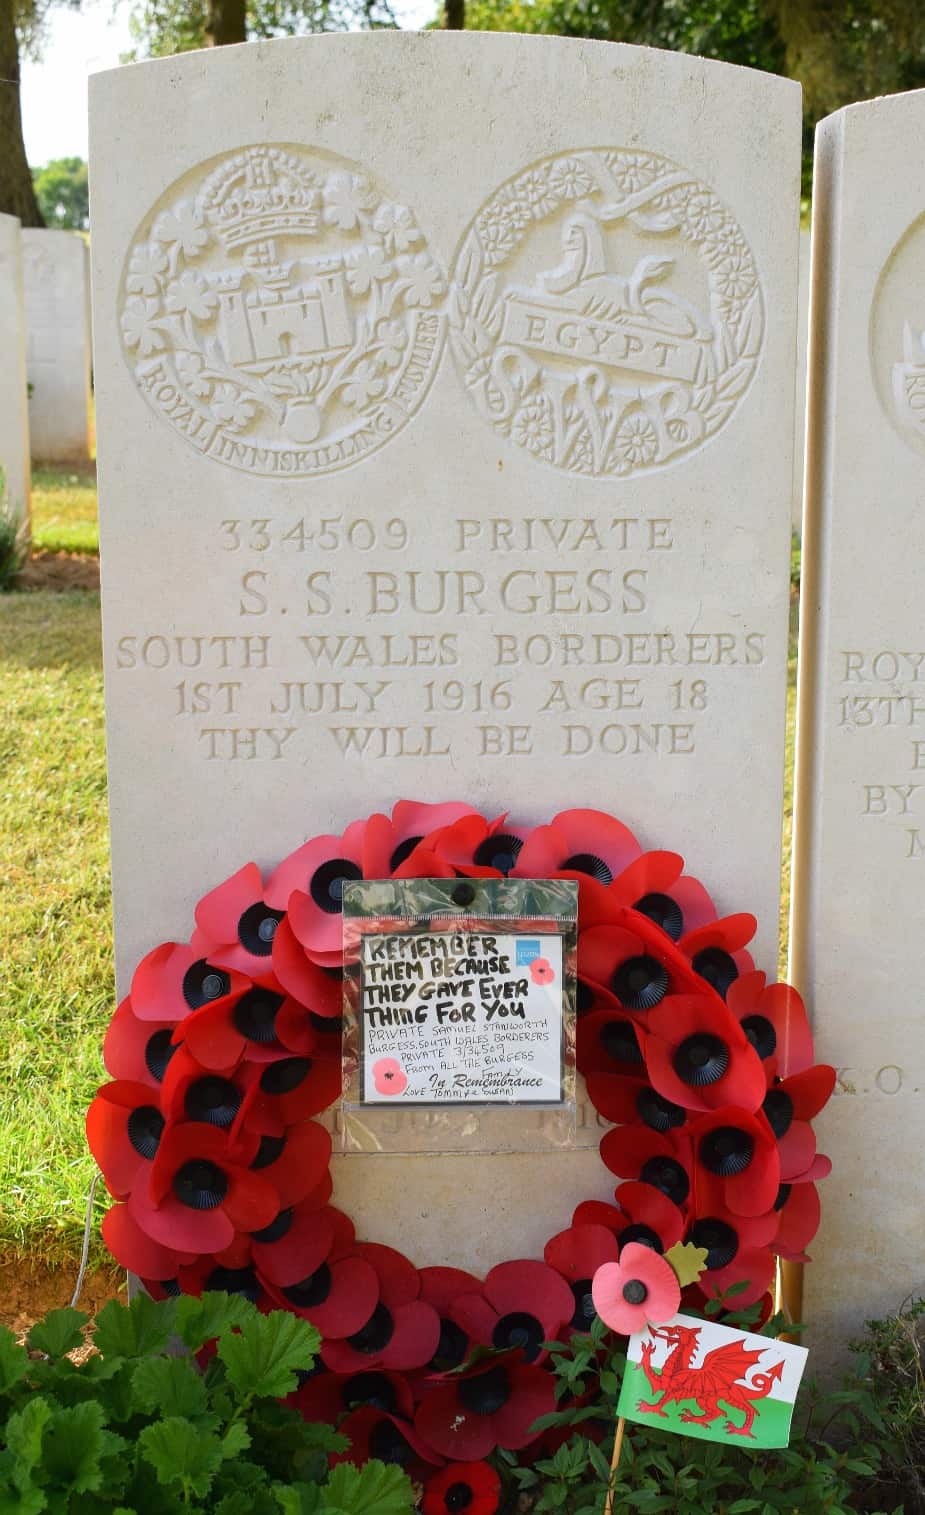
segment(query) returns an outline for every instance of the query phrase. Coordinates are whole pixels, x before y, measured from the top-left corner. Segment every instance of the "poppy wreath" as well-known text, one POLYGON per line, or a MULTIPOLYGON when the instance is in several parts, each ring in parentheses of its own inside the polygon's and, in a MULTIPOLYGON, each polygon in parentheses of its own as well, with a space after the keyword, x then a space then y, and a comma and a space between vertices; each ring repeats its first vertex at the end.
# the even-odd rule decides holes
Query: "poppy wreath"
POLYGON ((768 1314, 777 1258, 802 1261, 820 1220, 816 1184, 832 1166, 817 1150, 811 1122, 833 1092, 834 1069, 814 1064, 812 1039, 801 998, 785 983, 768 984, 747 951, 757 923, 748 913, 719 917, 708 893, 671 851, 644 851, 628 828, 607 813, 573 808, 532 830, 461 805, 401 802, 394 809, 305 842, 267 875, 251 861, 200 900, 189 942, 158 944, 139 964, 105 1037, 104 1060, 113 1081, 101 1087, 87 1114, 87 1138, 114 1201, 102 1223, 111 1254, 157 1297, 222 1289, 310 1320, 322 1336, 319 1365, 292 1396, 305 1417, 339 1424, 352 1443, 348 1457, 399 1462, 425 1487, 424 1510, 491 1515, 498 1502, 498 1479, 486 1461, 498 1448, 531 1455, 550 1446, 533 1424, 555 1408, 555 1382, 545 1344, 588 1329, 595 1313, 591 1280, 630 1243, 663 1254, 683 1240, 705 1250, 705 1272, 681 1296, 693 1308, 734 1288, 736 1308, 755 1303, 768 1314), (332 1204, 331 1137, 317 1118, 341 1097, 342 889, 348 879, 455 877, 575 878, 579 885, 577 1065, 605 1129, 601 1157, 616 1181, 612 1203, 579 1197, 569 1225, 549 1239, 542 1258, 503 1261, 481 1279, 452 1265, 419 1268, 391 1247, 359 1239, 349 1218, 332 1204))

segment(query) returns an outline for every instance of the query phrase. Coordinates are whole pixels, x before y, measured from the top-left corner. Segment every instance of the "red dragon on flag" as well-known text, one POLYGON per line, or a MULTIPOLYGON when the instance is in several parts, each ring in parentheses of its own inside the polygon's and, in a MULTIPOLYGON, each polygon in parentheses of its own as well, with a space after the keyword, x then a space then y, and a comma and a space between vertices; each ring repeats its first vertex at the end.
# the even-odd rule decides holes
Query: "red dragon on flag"
POLYGON ((765 1349, 748 1350, 741 1336, 707 1352, 698 1366, 693 1364, 699 1349, 703 1327, 686 1326, 675 1322, 661 1327, 649 1325, 649 1339, 641 1344, 640 1365, 657 1399, 652 1402, 638 1401, 639 1412, 667 1417, 665 1405, 671 1402, 693 1401, 702 1409, 683 1408, 679 1416, 685 1424, 708 1426, 726 1415, 725 1434, 750 1437, 756 1414, 755 1402, 767 1397, 775 1383, 781 1380, 786 1362, 781 1356, 764 1372, 754 1374, 749 1381, 747 1376, 765 1354, 765 1349), (656 1343, 651 1337, 668 1343, 668 1354, 660 1370, 651 1367, 656 1343), (745 1420, 740 1426, 728 1419, 729 1409, 744 1412, 745 1420))

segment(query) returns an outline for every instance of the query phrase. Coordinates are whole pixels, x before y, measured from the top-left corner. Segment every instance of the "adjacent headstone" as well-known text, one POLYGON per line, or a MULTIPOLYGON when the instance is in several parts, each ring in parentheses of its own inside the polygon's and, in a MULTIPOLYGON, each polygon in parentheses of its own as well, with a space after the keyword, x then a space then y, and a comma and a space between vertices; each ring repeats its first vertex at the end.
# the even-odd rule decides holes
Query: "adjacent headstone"
POLYGON ((925 161, 897 152, 897 144, 917 140, 925 129, 925 91, 849 107, 819 124, 814 199, 807 518, 805 530, 792 927, 792 974, 813 1010, 818 1057, 839 1067, 835 1097, 818 1121, 819 1145, 836 1163, 826 1189, 822 1228, 813 1245, 804 1309, 819 1356, 835 1355, 865 1321, 922 1292, 921 1163, 925 1050, 921 997, 925 958, 920 912, 925 894, 925 640, 921 580, 925 531, 925 161))
MULTIPOLYGON (((616 810, 647 844, 675 847, 715 889, 719 909, 754 909, 763 924, 757 957, 773 973, 776 957, 791 499, 800 137, 800 89, 789 81, 692 58, 608 44, 506 35, 378 34, 308 38, 173 58, 95 76, 91 82, 94 296, 115 907, 120 984, 155 941, 187 933, 196 897, 250 857, 269 864, 302 840, 409 796, 431 801, 456 797, 533 823, 580 804, 616 810)), ((420 1261, 481 1266, 537 1247, 583 1197, 613 1193, 596 1151, 600 1132, 585 1111, 576 1152, 488 1156, 343 1156, 336 1161, 337 1194, 367 1233, 405 1247, 420 1261)))
POLYGON ((78 232, 26 228, 23 233, 24 280, 26 301, 28 374, 31 387, 29 410, 32 451, 34 458, 51 462, 84 461, 89 457, 91 424, 91 333, 87 242, 78 232))
POLYGON ((0 507, 28 523, 29 517, 31 472, 30 467, 26 365, 26 343, 22 264, 21 229, 19 219, 8 215, 0 215, 0 352, 3 356, 0 368, 0 507))

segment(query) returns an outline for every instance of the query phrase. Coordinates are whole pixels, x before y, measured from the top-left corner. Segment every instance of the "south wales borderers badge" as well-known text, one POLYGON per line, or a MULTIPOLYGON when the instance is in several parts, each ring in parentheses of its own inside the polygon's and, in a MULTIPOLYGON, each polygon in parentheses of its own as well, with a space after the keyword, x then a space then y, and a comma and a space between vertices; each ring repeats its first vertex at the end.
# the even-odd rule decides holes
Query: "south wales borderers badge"
POLYGON ((359 166, 295 145, 267 145, 231 153, 203 164, 168 190, 144 221, 127 254, 120 297, 120 321, 125 354, 137 385, 150 405, 201 452, 255 474, 309 476, 344 467, 381 447, 422 404, 440 357, 446 282, 409 207, 381 191, 359 166))

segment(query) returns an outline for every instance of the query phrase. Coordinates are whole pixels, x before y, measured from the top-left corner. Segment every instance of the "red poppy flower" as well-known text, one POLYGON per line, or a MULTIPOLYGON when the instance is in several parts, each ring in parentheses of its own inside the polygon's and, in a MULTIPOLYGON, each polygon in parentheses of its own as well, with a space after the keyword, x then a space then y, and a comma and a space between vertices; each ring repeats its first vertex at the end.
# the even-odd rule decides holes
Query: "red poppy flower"
POLYGON ((90 1106, 86 1118, 86 1133, 88 1144, 102 1172, 110 1193, 117 1198, 126 1198, 133 1188, 145 1181, 158 1150, 165 1123, 157 1097, 149 1085, 116 1080, 100 1088, 90 1106))
POLYGON ((271 1184, 282 1207, 296 1205, 323 1186, 325 1203, 330 1196, 331 1182, 327 1171, 332 1145, 330 1133, 316 1121, 306 1121, 286 1127, 279 1125, 275 1130, 250 1136, 252 1154, 249 1166, 271 1184))
MULTIPOLYGON (((607 1262, 616 1262, 619 1257, 619 1248, 614 1231, 603 1225, 574 1223, 571 1227, 559 1233, 548 1242, 544 1250, 545 1262, 565 1278, 572 1294, 574 1309, 570 1322, 571 1328, 584 1332, 589 1331, 595 1315, 591 1289, 592 1279, 597 1269, 607 1262)), ((619 1223, 623 1218, 615 1209, 613 1213, 619 1223)))
POLYGON ((780 1183, 780 1160, 773 1132, 763 1115, 752 1115, 736 1107, 724 1107, 698 1119, 690 1126, 689 1135, 696 1163, 695 1184, 703 1170, 719 1180, 724 1205, 734 1214, 749 1216, 762 1215, 773 1207, 780 1183))
POLYGON ((339 1098, 342 1091, 343 1077, 341 1059, 327 1055, 314 1057, 285 1055, 259 1065, 246 1065, 244 1073, 248 1086, 235 1119, 234 1132, 244 1129, 259 1134, 276 1134, 279 1130, 323 1112, 339 1098))
POLYGON ((458 1296, 449 1309, 451 1318, 466 1331, 472 1342, 500 1349, 520 1349, 528 1363, 544 1360, 543 1343, 557 1338, 562 1326, 571 1320, 576 1305, 570 1289, 556 1269, 537 1261, 522 1260, 503 1263, 490 1270, 478 1292, 458 1296))
POLYGON ((589 1072, 586 1076, 587 1093, 594 1107, 603 1118, 617 1124, 641 1123, 653 1130, 663 1132, 683 1127, 688 1118, 688 1112, 681 1106, 667 1100, 654 1089, 645 1077, 619 1074, 589 1072))
POLYGON ((816 1065, 782 1080, 778 1078, 767 1091, 761 1108, 777 1141, 780 1158, 780 1174, 782 1181, 791 1181, 808 1172, 816 1151, 816 1139, 809 1122, 820 1112, 832 1094, 836 1077, 835 1069, 828 1065, 816 1065))
POLYGON ((501 1481, 498 1472, 485 1462, 453 1462, 431 1478, 426 1486, 421 1507, 423 1515, 496 1515, 500 1503, 501 1481))
POLYGON ((335 1372, 353 1373, 380 1367, 399 1371, 423 1367, 434 1355, 440 1338, 440 1321, 436 1310, 420 1299, 420 1279, 414 1266, 396 1250, 381 1245, 364 1243, 356 1246, 356 1253, 375 1270, 379 1280, 378 1301, 362 1325, 344 1338, 327 1341, 322 1346, 322 1361, 335 1372))
POLYGON ((401 1374, 384 1370, 365 1370, 354 1374, 334 1373, 329 1371, 313 1372, 285 1402, 297 1409, 306 1421, 335 1426, 343 1415, 362 1408, 371 1408, 409 1421, 413 1416, 414 1401, 409 1384, 401 1374))
MULTIPOLYGON (((161 1102, 165 1115, 172 1121, 201 1121, 228 1131, 233 1127, 251 1084, 254 1070, 247 1065, 213 1070, 200 1064, 186 1045, 180 1045, 165 1074, 161 1094, 161 1102)), ((186 1028, 175 1028, 175 1039, 179 1041, 186 1028)))
POLYGON ((629 1243, 641 1243, 658 1252, 667 1251, 681 1239, 684 1231, 684 1212, 663 1190, 648 1182, 640 1181, 628 1181, 616 1187, 615 1197, 624 1217, 624 1222, 616 1236, 621 1249, 629 1243))
POLYGON ((131 1002, 134 1013, 140 1020, 167 1023, 181 1021, 201 1006, 239 997, 251 987, 251 981, 243 974, 208 961, 199 950, 187 944, 168 942, 160 945, 142 959, 134 973, 131 988, 131 1002))
POLYGON ((265 893, 266 902, 276 910, 288 912, 289 924, 309 957, 321 966, 339 966, 342 955, 342 897, 344 882, 364 878, 363 851, 366 821, 357 821, 348 826, 342 836, 322 835, 309 840, 280 863, 267 881, 265 893))
POLYGON ((266 1280, 267 1290, 281 1309, 288 1310, 310 1321, 325 1338, 345 1337, 361 1329, 375 1311, 379 1295, 379 1278, 374 1268, 362 1258, 351 1252, 344 1256, 334 1256, 291 1285, 279 1287, 266 1280))
POLYGON ((731 987, 727 996, 727 1006, 739 1021, 759 1057, 782 1077, 808 1069, 814 1061, 813 1042, 803 1001, 795 989, 784 983, 767 984, 764 973, 756 971, 741 976, 731 987))
POLYGON ((195 1253, 182 1252, 153 1240, 133 1219, 126 1203, 119 1203, 112 1206, 103 1217, 101 1231, 106 1246, 122 1268, 143 1278, 166 1282, 175 1280, 179 1267, 195 1260, 195 1253))
POLYGON ((740 975, 752 972, 754 968, 753 958, 744 949, 754 936, 757 926, 756 917, 744 912, 712 921, 685 933, 678 943, 679 950, 689 959, 694 972, 725 1000, 730 988, 740 975))
POLYGON ((462 1461, 483 1459, 498 1447, 520 1451, 539 1435, 531 1429, 537 1419, 555 1410, 554 1378, 545 1369, 524 1362, 519 1352, 496 1354, 451 1375, 446 1375, 424 1396, 416 1412, 415 1426, 419 1434, 444 1457, 462 1461))
POLYGON ((512 875, 516 877, 589 877, 606 886, 640 855, 641 849, 632 832, 613 817, 603 812, 587 809, 571 809, 557 814, 549 825, 536 828, 525 843, 512 875))
POLYGON ((598 1315, 610 1329, 627 1336, 642 1330, 649 1324, 662 1324, 676 1314, 680 1303, 680 1286, 670 1263, 649 1249, 638 1244, 628 1244, 622 1251, 619 1261, 606 1262, 595 1272, 592 1282, 592 1297, 598 1315))
POLYGON ((129 1213, 143 1231, 163 1245, 194 1253, 215 1253, 230 1245, 237 1231, 252 1232, 271 1222, 280 1207, 277 1193, 266 1179, 243 1165, 241 1148, 232 1142, 226 1132, 200 1121, 165 1126, 147 1183, 134 1186, 128 1200, 129 1213))
POLYGON ((474 812, 428 834, 421 845, 421 853, 427 853, 460 874, 471 877, 490 877, 507 876, 515 867, 529 829, 508 824, 506 814, 490 822, 474 812))
POLYGON ((736 1105, 751 1113, 759 1109, 767 1091, 766 1071, 738 1021, 730 1014, 718 996, 675 995, 650 1012, 646 1022, 643 1050, 650 1082, 663 1097, 690 1110, 705 1112, 727 1105, 736 1105))
POLYGON ((720 1295, 733 1284, 746 1284, 744 1291, 734 1296, 735 1309, 744 1308, 760 1299, 772 1285, 775 1273, 776 1261, 770 1245, 779 1227, 779 1215, 773 1211, 761 1217, 735 1216, 717 1203, 708 1214, 701 1212, 688 1231, 686 1240, 707 1251, 706 1270, 697 1282, 701 1293, 708 1298, 720 1295))
POLYGON ((232 1068, 245 1056, 250 1062, 271 1062, 291 1054, 340 1056, 340 1044, 331 1049, 322 1035, 314 1030, 306 1007, 282 992, 282 987, 271 977, 262 983, 256 983, 242 996, 213 1005, 205 1005, 182 1023, 182 1033, 186 1047, 204 1068, 216 1070, 232 1068))
POLYGON ((635 1027, 633 1015, 613 1001, 613 1008, 602 1008, 579 1017, 576 1030, 576 1058, 578 1070, 589 1080, 596 1074, 644 1075, 644 1059, 641 1043, 635 1027))
POLYGON ((593 926, 580 933, 578 951, 578 974, 612 996, 613 1007, 633 1015, 641 1024, 668 995, 675 995, 691 987, 694 983, 688 963, 675 951, 668 937, 642 917, 620 907, 620 923, 593 926))
POLYGON ((607 1167, 619 1176, 656 1188, 678 1207, 684 1207, 690 1198, 692 1183, 692 1158, 690 1138, 687 1130, 680 1131, 672 1130, 662 1133, 645 1126, 627 1125, 608 1131, 601 1140, 601 1155, 607 1167))
POLYGON ((252 861, 203 897, 195 907, 196 930, 191 939, 191 946, 217 964, 234 969, 253 978, 259 977, 269 968, 275 935, 285 910, 272 908, 265 902, 263 879, 259 867, 252 861))
POLYGON ((414 1483, 423 1483, 442 1459, 418 1433, 413 1423, 370 1406, 365 1406, 351 1412, 338 1427, 339 1432, 350 1439, 350 1446, 346 1452, 331 1455, 331 1465, 341 1462, 365 1463, 371 1458, 401 1467, 414 1483))
POLYGON ((821 1217, 821 1207, 815 1184, 811 1182, 782 1183, 775 1205, 780 1221, 778 1232, 771 1246, 776 1255, 786 1260, 803 1263, 810 1260, 805 1250, 818 1230, 821 1217))
POLYGON ((323 967, 309 958, 287 919, 282 919, 273 941, 272 968, 275 976, 285 993, 307 1008, 310 1019, 338 1020, 343 1014, 343 984, 342 963, 340 959, 332 966, 323 967))
POLYGON ((470 1352, 472 1343, 467 1332, 452 1317, 451 1313, 454 1302, 460 1295, 478 1293, 481 1288, 481 1280, 474 1275, 463 1270, 444 1266, 431 1266, 419 1270, 420 1299, 434 1308, 438 1315, 440 1330, 437 1346, 431 1358, 421 1371, 411 1374, 410 1380, 417 1398, 430 1385, 434 1372, 443 1373, 462 1364, 470 1352))
POLYGON ((262 1278, 278 1287, 290 1286, 314 1272, 330 1259, 338 1237, 338 1212, 325 1205, 318 1206, 310 1196, 295 1206, 281 1207, 275 1218, 266 1226, 250 1234, 250 1241, 253 1264, 262 1278))
POLYGON ((644 915, 676 942, 686 933, 705 925, 716 918, 716 909, 708 893, 696 879, 683 875, 683 859, 676 854, 660 850, 643 854, 625 868, 609 887, 612 899, 644 915))
POLYGON ((114 1079, 146 1084, 152 1089, 157 1089, 162 1081, 166 1068, 176 1049, 171 1042, 175 1024, 173 1020, 155 1021, 139 1019, 134 1012, 130 997, 126 996, 119 1005, 111 1020, 104 1039, 103 1058, 107 1070, 114 1079))
POLYGON ((253 1304, 265 1315, 274 1308, 274 1301, 266 1290, 252 1265, 248 1263, 230 1266, 222 1263, 214 1256, 197 1258, 193 1263, 178 1270, 177 1280, 181 1293, 198 1296, 210 1291, 219 1291, 241 1297, 253 1304))
POLYGON ((383 879, 395 875, 415 850, 433 833, 441 830, 468 816, 474 816, 478 813, 466 804, 455 802, 432 804, 400 801, 393 807, 390 818, 380 814, 369 817, 364 842, 365 851, 364 868, 366 877, 383 879))

